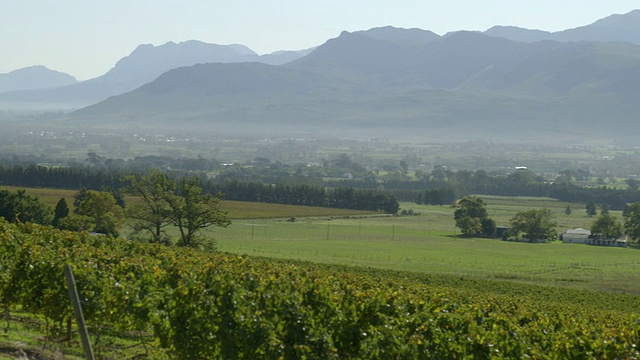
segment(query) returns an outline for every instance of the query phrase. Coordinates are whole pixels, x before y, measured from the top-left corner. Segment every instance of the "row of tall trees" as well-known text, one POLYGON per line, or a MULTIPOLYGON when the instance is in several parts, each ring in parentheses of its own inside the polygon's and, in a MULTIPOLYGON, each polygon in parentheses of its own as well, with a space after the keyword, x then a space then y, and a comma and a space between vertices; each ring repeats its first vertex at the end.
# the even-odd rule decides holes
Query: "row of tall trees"
POLYGON ((267 184, 259 182, 246 182, 234 180, 219 182, 213 180, 202 183, 207 193, 223 193, 226 200, 249 201, 297 205, 340 208, 362 210, 378 211, 390 214, 396 214, 399 208, 399 203, 393 194, 370 189, 338 188, 327 188, 304 184, 295 185, 281 184, 267 184))
MULTIPOLYGON (((203 191, 215 197, 219 194, 224 194, 225 199, 230 200, 259 202, 326 207, 331 207, 364 210, 379 211, 395 215, 399 207, 396 197, 392 193, 368 189, 358 189, 341 187, 331 188, 306 183, 308 180, 293 181, 295 183, 266 183, 253 179, 238 180, 224 177, 220 179, 208 179, 203 175, 195 177, 200 178, 200 185, 203 191)), ((128 186, 131 176, 137 176, 136 173, 128 173, 113 169, 98 169, 89 167, 67 168, 53 168, 34 165, 25 167, 20 166, 0 167, 0 185, 8 185, 30 187, 47 187, 73 189, 109 190, 121 204, 117 190, 124 189, 128 186)), ((184 173, 171 172, 172 178, 189 177, 184 173)))
MULTIPOLYGON (((618 189, 602 187, 584 188, 567 181, 549 182, 528 170, 520 170, 508 175, 490 174, 485 171, 455 171, 435 169, 430 175, 423 175, 417 180, 378 179, 342 180, 325 181, 323 186, 321 180, 293 174, 262 179, 247 173, 242 176, 230 176, 235 172, 230 170, 213 179, 207 179, 203 174, 197 175, 201 178, 204 191, 213 195, 223 192, 225 199, 314 206, 328 206, 383 211, 392 214, 396 200, 411 201, 421 204, 449 205, 457 198, 472 194, 519 196, 541 196, 554 198, 563 201, 590 204, 621 211, 627 203, 640 202, 640 187, 633 181, 627 181, 628 189, 618 189), (341 192, 335 189, 356 189, 356 201, 345 202, 341 192)), ((78 167, 46 167, 34 165, 24 166, 0 166, 0 185, 9 185, 31 187, 49 187, 75 189, 84 188, 96 190, 121 189, 127 186, 126 174, 132 174, 123 170, 96 167, 91 165, 78 167)), ((340 157, 333 163, 329 164, 331 168, 351 163, 340 157)), ((187 176, 187 173, 171 172, 176 176, 187 176)), ((243 174, 241 166, 230 167, 243 174)))
POLYGON ((479 194, 509 196, 523 196, 548 197, 569 202, 585 203, 592 202, 598 205, 604 205, 613 210, 622 210, 627 203, 640 202, 640 188, 632 181, 626 181, 628 187, 625 189, 601 187, 581 187, 570 181, 549 181, 528 170, 518 170, 510 174, 490 174, 483 170, 473 171, 461 170, 457 171, 434 169, 430 175, 425 175, 416 180, 406 179, 401 180, 393 179, 383 179, 376 182, 361 180, 346 180, 330 182, 330 186, 337 186, 358 188, 376 186, 383 188, 385 192, 395 194, 400 201, 412 201, 420 204, 447 205, 452 203, 455 199, 473 194, 479 194))
POLYGON ((99 190, 109 187, 117 189, 122 188, 127 185, 124 178, 124 172, 112 169, 97 169, 83 166, 77 167, 46 167, 33 164, 26 166, 17 165, 13 166, 0 166, 0 185, 6 185, 24 187, 47 187, 65 189, 79 189, 83 188, 99 190))
MULTIPOLYGON (((226 199, 317 206, 341 206, 339 199, 329 199, 332 195, 324 189, 351 188, 366 191, 377 190, 375 195, 382 194, 404 201, 414 201, 421 204, 448 205, 457 198, 472 194, 504 195, 509 196, 545 196, 569 202, 592 203, 605 206, 613 210, 622 210, 627 203, 640 202, 640 190, 635 181, 627 181, 627 190, 602 187, 592 188, 579 187, 570 181, 549 182, 528 170, 518 170, 509 175, 490 174, 485 171, 455 171, 436 169, 429 175, 425 175, 416 180, 379 179, 339 180, 325 181, 323 186, 321 179, 284 172, 264 178, 254 175, 239 165, 231 167, 215 179, 205 179, 203 175, 199 175, 203 181, 203 186, 209 194, 224 193, 226 199)), ((0 166, 0 185, 7 185, 31 187, 48 187, 74 189, 82 188, 101 190, 108 188, 118 189, 126 187, 125 175, 132 174, 131 170, 97 167, 90 164, 85 166, 73 167, 47 167, 35 165, 23 166, 0 166)), ((351 163, 340 157, 326 166, 342 169, 351 163)), ((172 173, 183 176, 194 173, 172 173)), ((273 167, 278 164, 266 164, 273 167)))

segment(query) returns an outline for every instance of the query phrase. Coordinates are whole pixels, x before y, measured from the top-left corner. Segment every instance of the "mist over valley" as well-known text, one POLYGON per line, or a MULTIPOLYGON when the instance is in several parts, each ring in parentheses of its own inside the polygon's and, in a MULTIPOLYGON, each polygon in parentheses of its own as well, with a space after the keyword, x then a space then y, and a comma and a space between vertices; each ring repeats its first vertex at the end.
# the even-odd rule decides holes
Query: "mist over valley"
POLYGON ((7 129, 103 132, 134 132, 142 134, 184 134, 200 137, 236 137, 382 139, 403 143, 488 141, 494 143, 569 145, 633 145, 638 129, 640 66, 640 46, 634 35, 640 31, 639 10, 621 15, 613 15, 586 26, 554 33, 500 26, 481 32, 460 31, 439 35, 427 30, 386 27, 343 33, 313 48, 299 51, 280 51, 261 56, 244 45, 216 45, 194 40, 157 46, 141 45, 102 76, 79 82, 71 76, 41 67, 0 75, 0 118, 7 129))

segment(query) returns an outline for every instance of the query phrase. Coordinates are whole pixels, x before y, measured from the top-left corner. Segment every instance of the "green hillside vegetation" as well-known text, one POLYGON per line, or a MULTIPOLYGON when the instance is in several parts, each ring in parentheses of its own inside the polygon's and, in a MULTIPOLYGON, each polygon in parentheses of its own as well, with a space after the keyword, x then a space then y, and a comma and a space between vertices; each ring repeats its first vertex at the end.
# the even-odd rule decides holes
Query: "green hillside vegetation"
MULTIPOLYGON (((95 348, 101 357, 120 358, 144 354, 148 358, 176 358, 187 359, 220 358, 430 358, 443 356, 451 358, 541 358, 551 356, 562 358, 637 358, 637 323, 640 312, 635 296, 471 279, 458 276, 431 275, 316 264, 219 253, 209 254, 185 248, 171 248, 79 233, 61 232, 36 225, 12 225, 0 221, 0 263, 5 270, 0 278, 0 303, 10 313, 29 314, 47 320, 44 340, 52 346, 66 333, 65 321, 72 315, 67 290, 62 283, 62 265, 72 265, 83 302, 83 309, 93 338, 106 334, 95 348), (139 334, 129 339, 129 346, 114 346, 114 337, 139 334)), ((38 329, 41 323, 34 321, 29 328, 38 329)), ((77 346, 67 351, 78 354, 77 346)))

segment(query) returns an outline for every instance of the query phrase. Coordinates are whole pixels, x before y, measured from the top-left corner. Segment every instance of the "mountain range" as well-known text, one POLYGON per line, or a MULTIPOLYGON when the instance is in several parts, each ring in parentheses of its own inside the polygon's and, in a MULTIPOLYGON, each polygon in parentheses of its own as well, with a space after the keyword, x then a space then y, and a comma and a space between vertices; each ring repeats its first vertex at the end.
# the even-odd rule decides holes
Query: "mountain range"
POLYGON ((633 34, 640 33, 639 10, 623 15, 615 15, 583 27, 555 33, 495 26, 484 33, 461 31, 440 36, 427 30, 386 27, 341 34, 306 53, 279 53, 269 60, 240 45, 203 47, 199 42, 169 43, 159 47, 141 46, 102 77, 54 90, 42 90, 40 94, 65 94, 68 89, 96 89, 98 85, 129 84, 130 90, 69 114, 61 122, 78 126, 101 126, 174 130, 192 130, 202 134, 318 135, 396 137, 419 139, 454 139, 483 138, 520 141, 534 140, 573 141, 632 139, 640 127, 637 118, 640 107, 640 49, 633 34), (184 53, 198 60, 192 67, 173 60, 184 53), (164 59, 154 67, 147 61, 155 55, 164 59), (217 60, 208 62, 214 52, 217 60))
MULTIPOLYGON (((135 89, 153 80, 166 71, 183 66, 190 66, 201 63, 212 63, 259 62, 275 65, 279 65, 296 59, 305 55, 312 50, 292 51, 280 51, 265 55, 259 55, 243 45, 219 45, 192 40, 179 43, 169 42, 163 45, 155 46, 148 44, 139 46, 129 55, 118 61, 112 69, 100 77, 77 83, 59 83, 57 87, 47 86, 34 86, 27 89, 18 85, 22 81, 28 84, 28 78, 24 76, 13 81, 13 89, 9 86, 0 89, 0 107, 22 108, 37 107, 35 108, 68 109, 80 108, 135 89)), ((23 72, 28 69, 15 71, 16 73, 23 72)))

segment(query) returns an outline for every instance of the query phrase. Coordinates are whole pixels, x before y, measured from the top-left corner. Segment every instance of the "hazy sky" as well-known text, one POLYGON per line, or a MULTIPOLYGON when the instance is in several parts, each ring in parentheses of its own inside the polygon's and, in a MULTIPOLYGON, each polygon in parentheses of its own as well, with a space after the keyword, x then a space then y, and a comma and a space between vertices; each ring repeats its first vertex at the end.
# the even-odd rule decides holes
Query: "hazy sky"
POLYGON ((389 25, 398 27, 427 29, 441 34, 457 30, 485 30, 494 25, 509 25, 553 31, 585 25, 612 14, 621 14, 640 8, 640 0, 380 0, 254 0, 60 0, 0 0, 0 50, 0 74, 32 65, 44 65, 52 69, 68 73, 82 80, 102 75, 141 44, 159 45, 169 41, 178 42, 193 39, 216 44, 242 43, 260 54, 281 50, 297 50, 319 45, 336 36, 343 30, 354 31, 389 25))

